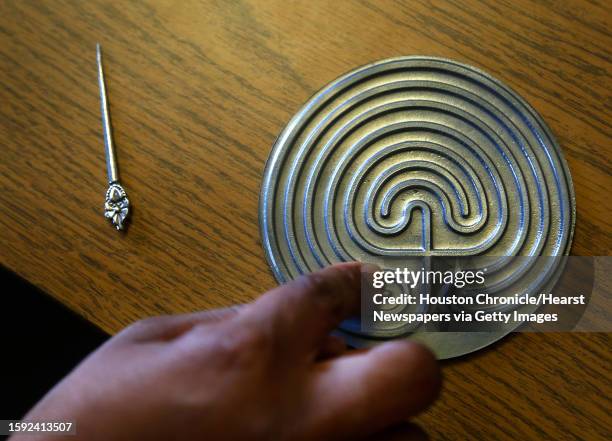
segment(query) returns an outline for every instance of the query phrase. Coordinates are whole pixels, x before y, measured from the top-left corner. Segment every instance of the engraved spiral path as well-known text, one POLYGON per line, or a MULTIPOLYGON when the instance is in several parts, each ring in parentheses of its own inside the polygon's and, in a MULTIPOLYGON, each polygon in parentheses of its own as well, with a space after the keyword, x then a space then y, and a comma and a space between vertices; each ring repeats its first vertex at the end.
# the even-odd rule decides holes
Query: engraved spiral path
MULTIPOLYGON (((575 213, 571 176, 551 133, 537 113, 511 89, 477 69, 448 60, 423 57, 405 57, 370 64, 337 79, 310 99, 288 124, 274 145, 267 164, 261 192, 260 217, 263 245, 276 278, 280 283, 336 262, 355 260, 372 262, 384 266, 387 258, 410 256, 555 256, 569 253, 575 213)), ((499 259, 493 267, 500 290, 530 269, 525 260, 499 259)), ((551 267, 534 274, 532 282, 543 281, 556 269, 551 267)))

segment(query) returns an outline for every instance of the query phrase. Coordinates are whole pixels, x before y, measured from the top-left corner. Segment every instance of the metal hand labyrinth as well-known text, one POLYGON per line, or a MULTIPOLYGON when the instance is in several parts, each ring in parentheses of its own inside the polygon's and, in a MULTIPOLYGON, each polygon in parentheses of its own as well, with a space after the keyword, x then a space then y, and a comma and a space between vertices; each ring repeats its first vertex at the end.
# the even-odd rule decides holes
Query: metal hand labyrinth
MULTIPOLYGON (((386 258, 409 256, 555 256, 569 253, 575 215, 575 205, 570 174, 554 138, 536 111, 509 88, 478 69, 449 60, 426 57, 403 57, 370 64, 344 75, 313 96, 293 118, 276 141, 266 166, 260 201, 260 221, 264 250, 279 283, 339 261, 357 260, 385 265, 386 258)), ((424 334, 411 337, 426 340, 442 358, 469 352, 497 340, 501 335, 453 337, 452 333, 428 337, 424 334)), ((530 270, 525 263, 500 258, 495 269, 500 284, 530 270)), ((354 326, 343 326, 354 345, 371 344, 367 336, 353 334, 354 326)), ((545 284, 559 268, 551 267, 533 276, 533 283, 545 284)))

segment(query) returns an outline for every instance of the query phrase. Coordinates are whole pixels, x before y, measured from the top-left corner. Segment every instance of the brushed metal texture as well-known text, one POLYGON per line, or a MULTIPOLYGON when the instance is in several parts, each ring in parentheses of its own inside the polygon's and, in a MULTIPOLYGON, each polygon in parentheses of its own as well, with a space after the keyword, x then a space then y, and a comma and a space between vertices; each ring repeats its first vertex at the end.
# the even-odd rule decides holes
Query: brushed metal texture
MULTIPOLYGON (((274 145, 266 165, 260 197, 260 221, 263 246, 272 271, 280 283, 336 262, 357 260, 385 266, 390 258, 417 256, 500 256, 494 266, 499 283, 530 271, 530 259, 512 259, 512 256, 563 256, 569 253, 575 219, 575 202, 570 173, 552 133, 535 110, 507 86, 477 68, 446 59, 416 56, 384 60, 363 66, 337 79, 313 96, 285 127, 274 145)), ((417 329, 408 336, 430 345, 441 359, 472 352, 504 336, 510 329, 492 333, 419 333, 417 329)), ((351 344, 365 347, 379 340, 359 332, 354 321, 347 321, 340 327, 351 344)), ((546 268, 539 267, 530 280, 544 287, 560 269, 557 258, 546 268)))

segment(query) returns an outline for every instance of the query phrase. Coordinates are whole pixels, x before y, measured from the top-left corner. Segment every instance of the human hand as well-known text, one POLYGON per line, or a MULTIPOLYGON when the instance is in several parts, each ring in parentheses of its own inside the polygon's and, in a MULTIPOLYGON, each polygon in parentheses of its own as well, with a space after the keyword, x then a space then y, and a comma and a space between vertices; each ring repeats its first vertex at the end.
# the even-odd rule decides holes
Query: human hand
MULTIPOLYGON (((269 291, 253 303, 236 308, 146 319, 127 327, 92 354, 38 403, 23 420, 32 421, 75 421, 77 436, 66 436, 67 440, 117 441, 122 440, 322 440, 361 439, 399 424, 425 408, 437 395, 440 384, 440 373, 433 355, 423 347, 405 340, 390 341, 368 350, 348 350, 341 339, 329 335, 339 322, 359 309, 360 263, 348 263, 330 267, 269 291)), ((11 441, 61 439, 56 436, 15 435, 11 441)))

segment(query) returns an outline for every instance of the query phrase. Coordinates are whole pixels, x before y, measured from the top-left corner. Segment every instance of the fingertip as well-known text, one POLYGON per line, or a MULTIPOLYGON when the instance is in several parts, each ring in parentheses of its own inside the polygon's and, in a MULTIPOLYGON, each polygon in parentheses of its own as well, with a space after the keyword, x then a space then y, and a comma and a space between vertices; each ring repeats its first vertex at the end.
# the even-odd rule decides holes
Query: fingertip
POLYGON ((370 274, 381 270, 381 268, 379 265, 371 263, 363 263, 361 266, 361 271, 365 273, 370 273, 370 274))
POLYGON ((359 311, 360 303, 361 271, 362 264, 358 262, 346 262, 333 265, 301 276, 266 293, 247 307, 241 317, 244 324, 250 322, 273 328, 279 344, 291 349, 284 354, 310 356, 333 329, 343 320, 359 311))
POLYGON ((423 370, 438 370, 438 363, 432 351, 421 343, 415 342, 408 339, 397 339, 395 340, 388 341, 377 346, 374 349, 378 351, 383 351, 395 354, 399 357, 403 357, 414 369, 423 370))
POLYGON ((351 262, 346 262, 338 263, 322 269, 320 272, 325 274, 334 273, 341 273, 350 280, 351 284, 355 284, 360 283, 361 277, 361 273, 365 265, 360 262, 355 261, 351 262))
POLYGON ((301 299, 303 304, 307 303, 321 307, 318 311, 318 317, 329 319, 330 326, 328 332, 347 316, 358 312, 360 303, 361 273, 362 264, 358 262, 345 262, 329 266, 301 277, 292 284, 285 285, 285 289, 301 299))
POLYGON ((432 352, 420 344, 403 339, 399 339, 379 344, 367 350, 357 351, 318 364, 314 376, 314 394, 317 398, 317 405, 312 412, 314 420, 319 420, 324 428, 332 425, 338 430, 352 435, 374 433, 405 420, 427 408, 436 398, 440 390, 441 378, 439 366, 432 352))

